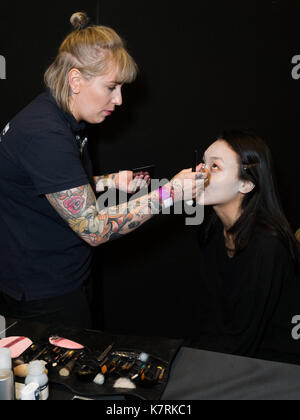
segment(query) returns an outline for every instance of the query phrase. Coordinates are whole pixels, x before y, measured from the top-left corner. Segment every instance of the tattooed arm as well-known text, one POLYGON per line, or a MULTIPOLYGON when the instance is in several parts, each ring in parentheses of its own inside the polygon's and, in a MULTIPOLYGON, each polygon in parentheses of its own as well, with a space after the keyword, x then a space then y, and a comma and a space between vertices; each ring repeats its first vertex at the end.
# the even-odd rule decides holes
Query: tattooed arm
POLYGON ((153 208, 159 210, 160 206, 159 201, 159 195, 157 191, 142 198, 116 207, 98 211, 97 207, 96 198, 90 185, 85 185, 71 190, 50 194, 46 196, 50 203, 58 213, 79 236, 91 246, 96 247, 111 240, 132 232, 152 217, 153 208))
MULTIPOLYGON (((98 209, 95 195, 90 185, 86 185, 80 187, 61 192, 46 195, 49 202, 63 219, 67 222, 71 229, 90 245, 96 247, 113 239, 115 239, 132 232, 161 211, 161 203, 158 190, 138 199, 117 206, 102 210, 98 209)), ((189 179, 195 181, 187 189, 191 197, 195 197, 199 195, 201 189, 201 185, 197 184, 195 175, 189 170, 180 172, 167 186, 175 202, 183 199, 183 179, 189 179)))
POLYGON ((115 188, 123 191, 128 193, 132 193, 136 192, 140 188, 148 187, 151 181, 150 175, 148 174, 142 175, 138 175, 134 177, 133 171, 120 171, 120 172, 113 174, 102 176, 93 177, 95 182, 97 192, 103 192, 107 189, 115 188))

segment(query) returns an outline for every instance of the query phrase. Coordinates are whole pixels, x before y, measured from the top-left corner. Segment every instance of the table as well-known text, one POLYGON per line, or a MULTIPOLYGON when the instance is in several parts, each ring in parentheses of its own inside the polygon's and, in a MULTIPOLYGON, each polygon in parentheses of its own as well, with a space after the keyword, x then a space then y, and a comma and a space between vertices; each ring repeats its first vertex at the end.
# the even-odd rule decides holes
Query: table
MULTIPOLYGON (((178 352, 171 371, 169 383, 163 396, 163 401, 221 400, 300 400, 300 366, 279 363, 205 351, 184 347, 178 352)), ((63 387, 58 385, 52 385, 50 391, 50 400, 70 400, 75 396, 63 387)), ((18 324, 18 320, 6 320, 6 325, 3 329, 3 320, 0 316, 0 338, 12 335, 18 324)))

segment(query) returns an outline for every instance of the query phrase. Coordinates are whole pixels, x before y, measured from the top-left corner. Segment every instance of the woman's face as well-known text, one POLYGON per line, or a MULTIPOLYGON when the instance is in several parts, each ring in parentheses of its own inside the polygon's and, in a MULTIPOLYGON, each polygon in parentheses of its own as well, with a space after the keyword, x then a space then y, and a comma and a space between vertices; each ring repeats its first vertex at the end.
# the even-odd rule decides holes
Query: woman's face
POLYGON ((112 67, 108 73, 104 75, 98 76, 90 80, 84 79, 80 72, 75 69, 70 72, 70 83, 73 94, 71 97, 70 105, 70 109, 77 121, 85 121, 91 124, 98 124, 102 122, 115 111, 115 106, 122 106, 122 84, 117 82, 117 71, 112 67))
POLYGON ((239 157, 224 140, 218 140, 209 147, 205 153, 204 158, 204 162, 209 172, 209 180, 206 186, 204 196, 204 204, 214 206, 227 204, 242 199, 241 188, 243 183, 239 178, 239 157))

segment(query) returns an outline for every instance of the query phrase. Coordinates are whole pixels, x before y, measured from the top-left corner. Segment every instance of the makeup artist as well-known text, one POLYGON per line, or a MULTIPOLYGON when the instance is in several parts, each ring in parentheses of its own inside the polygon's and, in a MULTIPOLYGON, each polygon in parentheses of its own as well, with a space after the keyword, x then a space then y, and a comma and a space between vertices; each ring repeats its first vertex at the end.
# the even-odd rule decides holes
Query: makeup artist
POLYGON ((61 45, 57 57, 45 73, 46 92, 40 95, 11 121, 2 132, 0 140, 0 260, 1 264, 0 283, 0 314, 15 318, 80 327, 91 327, 91 317, 84 286, 90 276, 93 248, 133 231, 151 218, 153 213, 183 198, 182 182, 186 179, 192 180, 185 190, 186 197, 197 197, 202 193, 198 175, 190 170, 182 171, 163 189, 151 193, 143 203, 139 200, 124 204, 114 209, 97 210, 95 190, 102 191, 104 187, 115 187, 128 191, 133 181, 133 173, 129 171, 107 177, 94 177, 90 158, 87 149, 87 136, 84 123, 99 124, 112 114, 116 107, 122 105, 122 85, 133 81, 137 73, 136 64, 125 48, 121 39, 114 30, 107 27, 90 25, 86 13, 77 13, 70 18, 74 28, 61 45))
POLYGON ((193 346, 218 352, 296 363, 300 364, 300 344, 292 336, 292 320, 296 315, 300 315, 300 253, 298 244, 283 212, 275 184, 270 150, 260 138, 253 134, 240 131, 224 132, 205 152, 204 159, 209 175, 204 194, 204 203, 207 208, 205 222, 199 230, 200 251, 198 264, 199 274, 194 293, 196 297, 192 315, 194 329, 192 339, 188 342, 193 346))

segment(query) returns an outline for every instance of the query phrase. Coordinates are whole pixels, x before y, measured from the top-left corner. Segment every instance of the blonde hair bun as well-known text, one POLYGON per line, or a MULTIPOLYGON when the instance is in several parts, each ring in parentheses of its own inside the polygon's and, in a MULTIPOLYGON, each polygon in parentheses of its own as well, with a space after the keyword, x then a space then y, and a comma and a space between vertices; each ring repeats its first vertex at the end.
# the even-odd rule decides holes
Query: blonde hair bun
POLYGON ((75 13, 71 16, 70 21, 75 30, 79 30, 83 29, 88 26, 89 22, 90 24, 90 19, 86 13, 84 12, 78 12, 76 13, 75 13))

